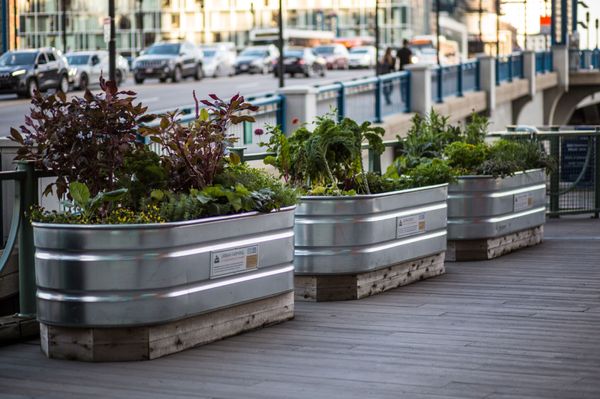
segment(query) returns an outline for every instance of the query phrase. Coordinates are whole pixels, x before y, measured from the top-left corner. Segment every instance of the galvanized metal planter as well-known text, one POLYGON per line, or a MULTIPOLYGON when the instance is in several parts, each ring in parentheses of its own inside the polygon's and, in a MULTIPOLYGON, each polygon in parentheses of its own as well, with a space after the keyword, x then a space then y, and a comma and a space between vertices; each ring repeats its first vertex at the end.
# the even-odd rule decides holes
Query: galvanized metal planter
POLYGON ((139 225, 65 225, 34 223, 36 274, 37 278, 38 318, 43 325, 79 328, 114 328, 155 325, 186 319, 251 302, 288 293, 293 290, 293 238, 294 206, 270 214, 249 213, 237 215, 174 223, 139 225))
MULTIPOLYGON (((541 229, 535 229, 545 223, 546 177, 543 169, 533 169, 503 178, 494 178, 490 176, 461 176, 456 183, 450 184, 448 196, 448 241, 453 244, 449 246, 449 259, 453 259, 451 252, 460 252, 460 247, 471 254, 462 259, 487 259, 491 254, 478 256, 474 253, 477 246, 484 252, 489 252, 491 246, 512 245, 515 239, 522 240, 536 234, 536 243, 541 241, 541 229)), ((509 252, 506 248, 500 251, 491 251, 500 254, 509 252)))
POLYGON ((314 300, 361 298, 356 288, 361 276, 415 260, 442 253, 446 250, 447 184, 381 194, 346 197, 302 197, 296 211, 295 234, 295 248, 296 298, 314 300), (325 280, 331 282, 335 276, 351 276, 340 285, 349 285, 349 292, 342 293, 343 289, 335 283, 329 284, 327 290, 325 280), (319 294, 319 280, 324 292, 338 289, 340 295, 319 294))

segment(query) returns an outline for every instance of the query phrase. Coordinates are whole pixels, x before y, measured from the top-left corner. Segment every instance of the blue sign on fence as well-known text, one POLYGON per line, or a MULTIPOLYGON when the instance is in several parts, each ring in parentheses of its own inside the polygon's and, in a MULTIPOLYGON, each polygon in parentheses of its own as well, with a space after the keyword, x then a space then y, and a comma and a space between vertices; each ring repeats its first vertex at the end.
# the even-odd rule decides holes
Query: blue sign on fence
POLYGON ((560 173, 561 181, 573 183, 577 181, 577 187, 590 187, 593 181, 592 172, 594 159, 593 154, 588 152, 593 151, 593 141, 588 137, 583 136, 571 139, 564 139, 561 144, 561 152, 560 173), (588 159, 587 165, 585 160, 588 159), (582 170, 586 167, 586 170, 582 170))

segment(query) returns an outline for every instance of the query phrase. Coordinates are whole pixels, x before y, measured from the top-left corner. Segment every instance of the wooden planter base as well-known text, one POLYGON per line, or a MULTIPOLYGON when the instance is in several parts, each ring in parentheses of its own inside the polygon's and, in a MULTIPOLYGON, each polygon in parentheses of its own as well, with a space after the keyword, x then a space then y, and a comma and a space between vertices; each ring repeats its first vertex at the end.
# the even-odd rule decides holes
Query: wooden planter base
POLYGON ((401 263, 381 269, 375 271, 349 275, 295 275, 295 300, 300 301, 331 301, 359 299, 378 294, 413 282, 440 275, 445 272, 444 263, 444 252, 414 260, 401 263))
POLYGON ((294 299, 292 291, 280 295, 165 324, 126 328, 74 328, 53 326, 40 323, 41 349, 50 358, 98 362, 107 361, 125 361, 154 359, 200 345, 215 341, 247 331, 289 320, 294 317, 294 299))
POLYGON ((509 253, 525 247, 536 245, 542 242, 543 238, 543 224, 532 228, 509 234, 501 237, 495 238, 475 240, 460 240, 448 241, 446 256, 446 261, 489 260, 509 253))

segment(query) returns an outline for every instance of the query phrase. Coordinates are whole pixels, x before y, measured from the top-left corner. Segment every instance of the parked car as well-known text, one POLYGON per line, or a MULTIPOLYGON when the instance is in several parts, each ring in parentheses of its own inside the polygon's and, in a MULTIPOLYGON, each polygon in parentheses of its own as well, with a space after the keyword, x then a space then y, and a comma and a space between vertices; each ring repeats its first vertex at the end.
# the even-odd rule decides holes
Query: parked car
POLYGON ((236 59, 235 64, 235 70, 236 74, 245 73, 260 73, 264 74, 269 73, 272 71, 273 62, 279 57, 279 53, 277 49, 274 45, 267 45, 263 46, 252 46, 247 48, 240 53, 236 59))
POLYGON ((327 69, 349 69, 349 53, 347 49, 343 45, 339 44, 332 44, 326 45, 316 46, 314 49, 315 53, 325 59, 327 67, 327 69))
POLYGON ((193 77, 197 80, 203 79, 203 55, 201 50, 193 44, 187 41, 177 41, 175 42, 158 42, 143 51, 142 55, 136 58, 133 64, 134 79, 136 83, 141 84, 148 78, 158 78, 161 82, 165 82, 169 78, 174 82, 179 82, 182 78, 193 77))
MULTIPOLYGON (((311 48, 296 47, 298 48, 293 47, 288 49, 284 50, 283 61, 284 74, 289 73, 292 77, 296 74, 302 74, 306 77, 311 77, 314 73, 324 78, 326 70, 326 61, 321 57, 316 55, 311 48)), ((275 76, 278 76, 277 61, 274 61, 274 72, 275 76)))
POLYGON ((235 75, 235 68, 236 52, 234 43, 216 43, 214 44, 201 47, 204 57, 203 67, 205 76, 209 76, 216 77, 225 75, 230 76, 235 75))
POLYGON ((60 51, 54 48, 42 48, 44 49, 22 50, 9 51, 0 56, 0 94, 16 94, 23 97, 31 97, 36 90, 43 91, 50 89, 56 89, 67 93, 69 89, 69 78, 68 74, 69 68, 67 61, 60 51))
MULTIPOLYGON (((73 81, 73 88, 84 90, 90 85, 98 84, 101 74, 107 79, 109 71, 109 59, 108 52, 103 50, 97 50, 95 51, 83 51, 68 53, 66 57, 69 63, 69 74, 73 81)), ((115 73, 117 83, 120 84, 127 79, 129 72, 129 66, 127 61, 122 55, 117 55, 116 64, 116 69, 115 73)))
POLYGON ((375 66, 376 50, 374 46, 357 46, 350 49, 349 54, 349 68, 372 68, 375 66))

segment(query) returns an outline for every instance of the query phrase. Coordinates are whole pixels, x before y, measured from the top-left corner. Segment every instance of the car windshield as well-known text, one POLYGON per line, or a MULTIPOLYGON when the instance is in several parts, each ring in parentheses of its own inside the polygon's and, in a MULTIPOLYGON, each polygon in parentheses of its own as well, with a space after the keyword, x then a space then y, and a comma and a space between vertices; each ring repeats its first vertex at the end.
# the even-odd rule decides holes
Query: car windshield
POLYGON ((212 49, 204 49, 203 52, 204 56, 208 58, 214 57, 216 54, 216 50, 212 49))
POLYGON ((87 65, 87 64, 89 60, 89 55, 68 55, 66 57, 70 65, 87 65))
POLYGON ((352 54, 366 54, 368 53, 368 49, 362 48, 359 48, 355 49, 351 49, 350 52, 352 54))
POLYGON ((303 51, 301 50, 291 50, 289 51, 285 51, 284 53, 284 57, 293 57, 302 58, 303 56, 303 51))
POLYGON ((154 55, 175 55, 179 54, 180 45, 178 44, 162 44, 158 45, 154 45, 149 48, 148 49, 145 54, 154 55))
POLYGON ((267 51, 263 50, 253 49, 246 49, 240 53, 241 56, 260 57, 264 57, 267 55, 267 51))
POLYGON ((334 52, 334 47, 328 46, 326 47, 317 47, 313 50, 318 54, 327 54, 325 55, 333 54, 334 52))
POLYGON ((33 52, 8 52, 0 57, 0 66, 11 66, 26 65, 30 65, 34 64, 37 53, 33 52))

